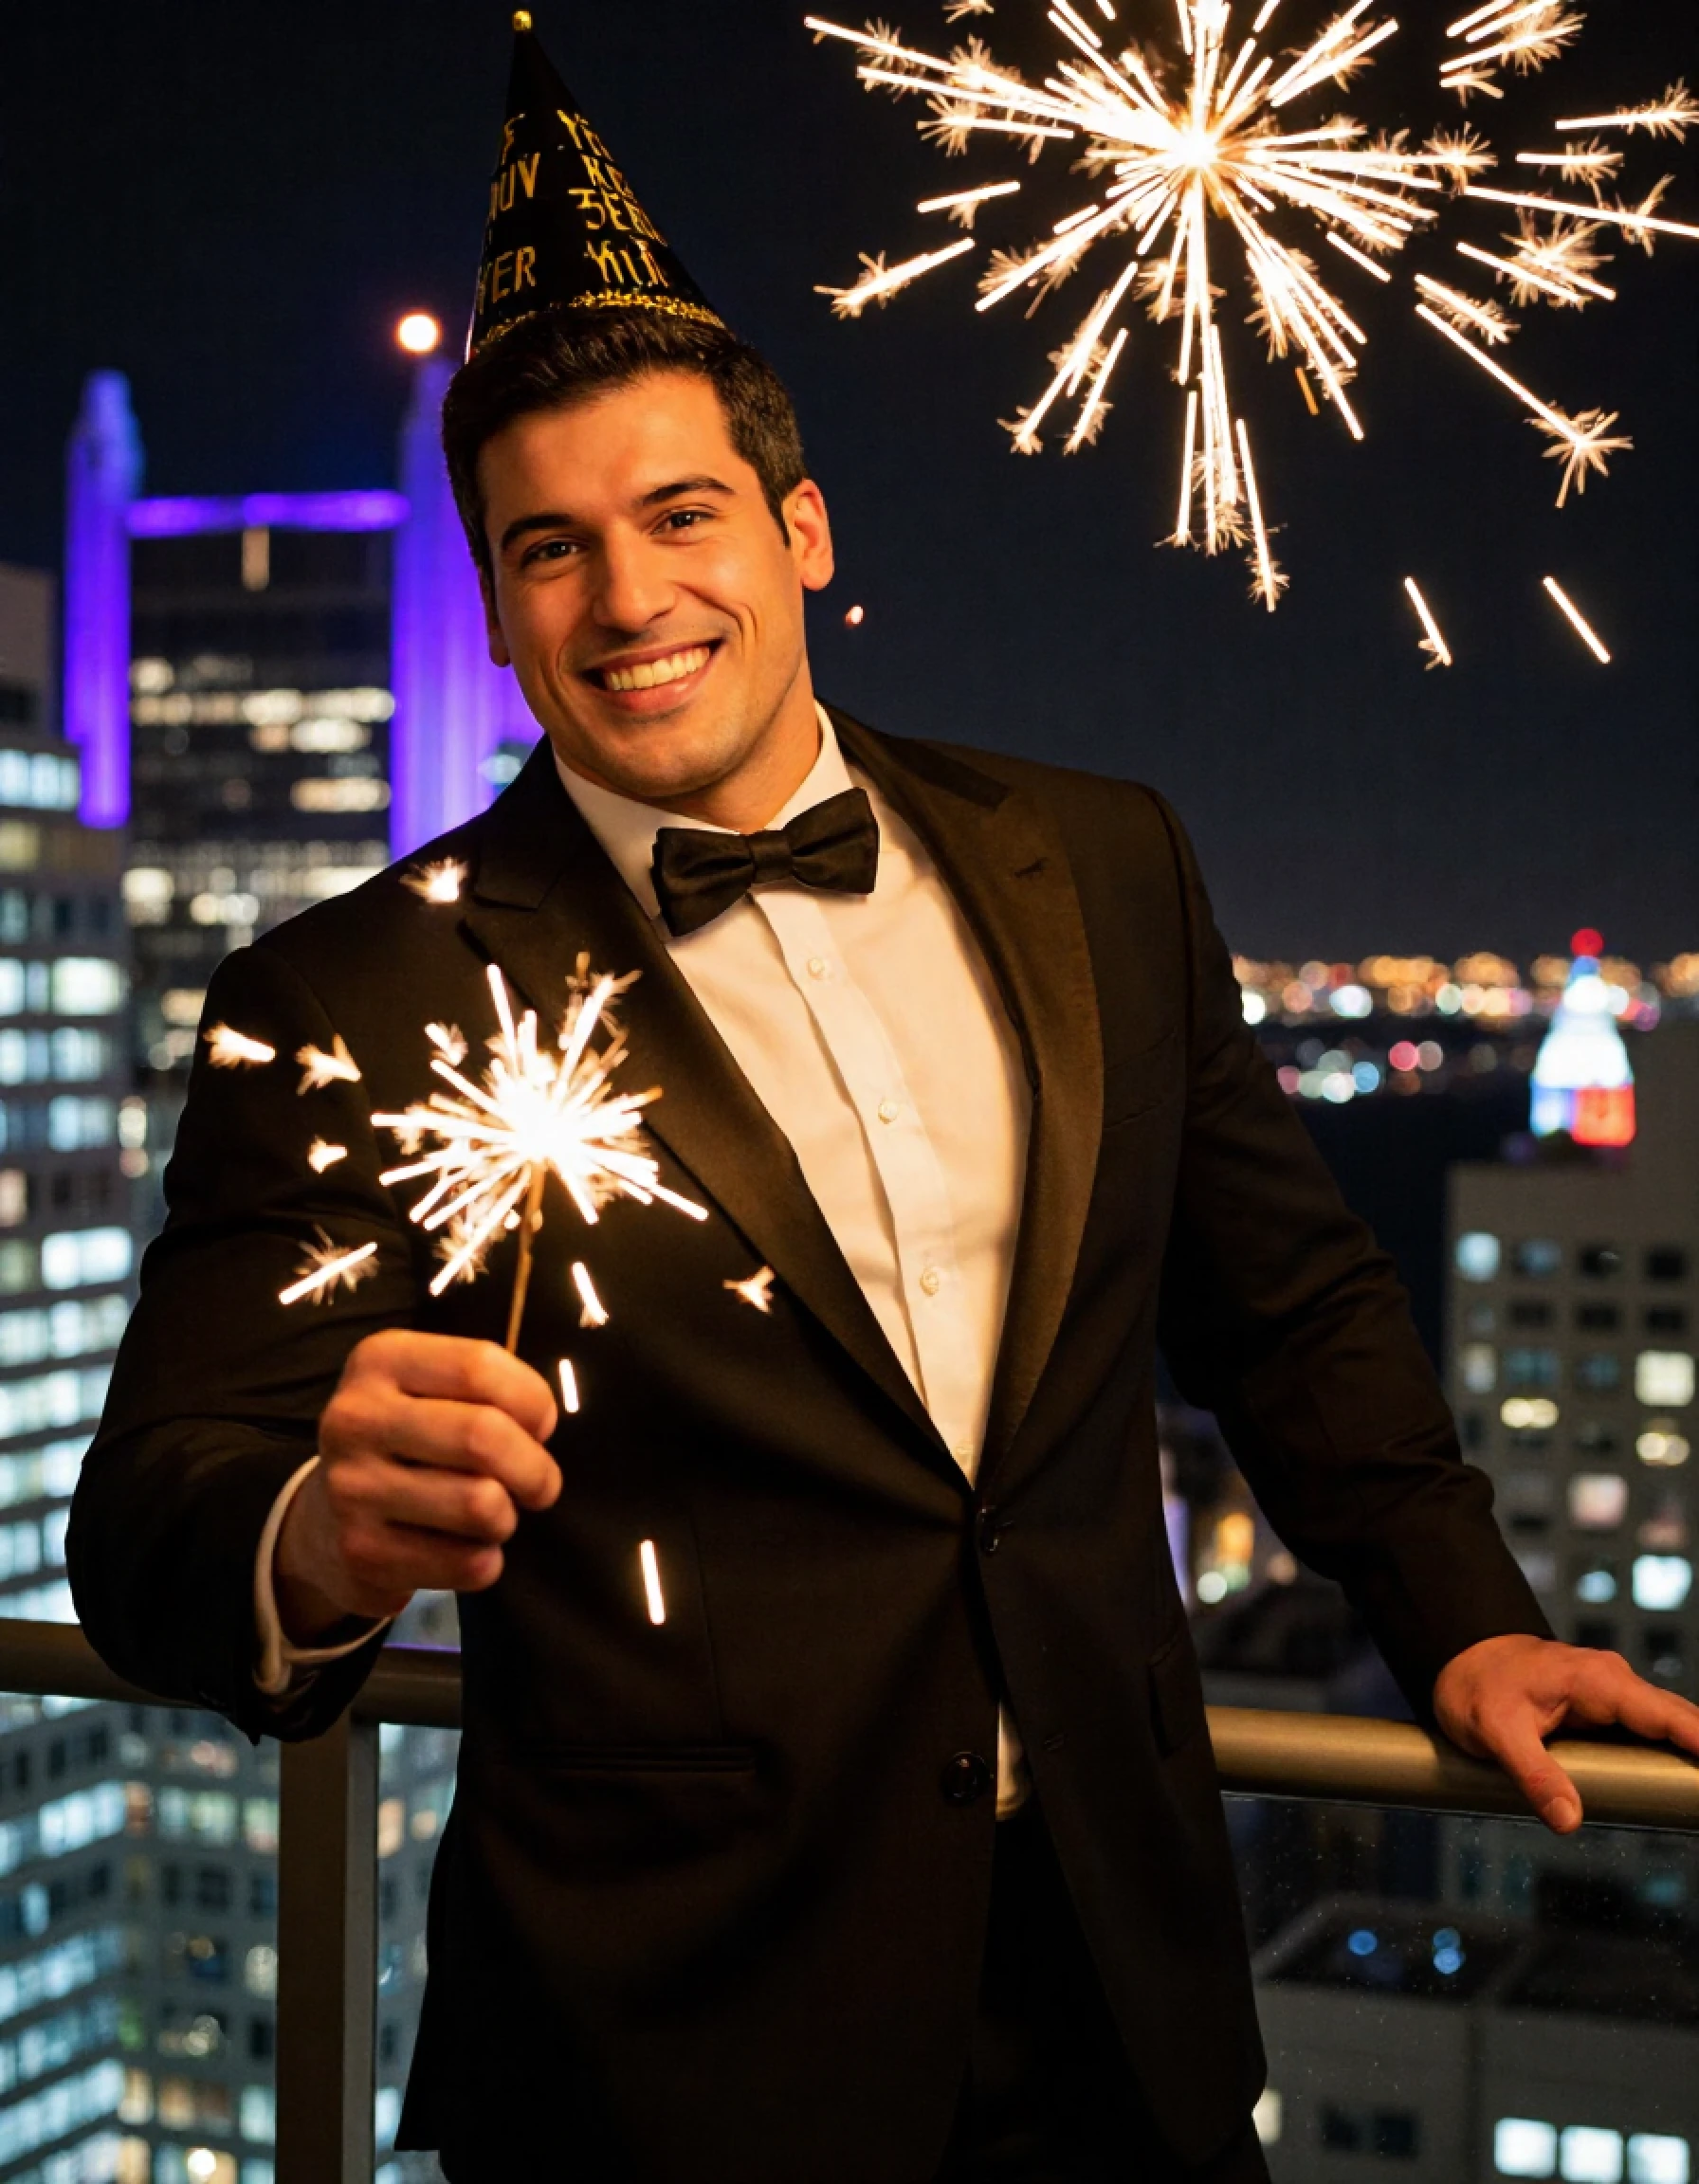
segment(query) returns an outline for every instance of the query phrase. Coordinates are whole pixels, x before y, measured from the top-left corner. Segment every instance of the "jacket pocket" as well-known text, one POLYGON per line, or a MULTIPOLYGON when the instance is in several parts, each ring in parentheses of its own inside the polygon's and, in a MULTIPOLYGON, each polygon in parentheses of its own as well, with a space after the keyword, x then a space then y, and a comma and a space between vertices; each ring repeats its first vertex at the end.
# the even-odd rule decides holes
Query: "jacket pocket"
POLYGON ((1130 1054, 1106 1061, 1103 1125, 1105 1131, 1146 1115, 1180 1094, 1184 1087, 1184 1057, 1178 1029, 1171 1029, 1153 1043, 1130 1054))
POLYGON ((1150 1660, 1148 1670, 1152 1723, 1159 1747, 1164 1756, 1171 1756, 1208 1729, 1200 1675, 1187 1628, 1182 1625, 1150 1660))

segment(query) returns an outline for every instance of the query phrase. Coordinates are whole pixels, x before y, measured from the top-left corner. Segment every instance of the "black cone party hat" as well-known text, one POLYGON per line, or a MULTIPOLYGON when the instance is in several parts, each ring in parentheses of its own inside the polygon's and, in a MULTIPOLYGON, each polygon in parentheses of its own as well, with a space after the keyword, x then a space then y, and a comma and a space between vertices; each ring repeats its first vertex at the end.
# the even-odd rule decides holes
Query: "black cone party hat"
POLYGON ((527 12, 514 15, 516 39, 503 134, 493 181, 467 355, 474 355, 520 321, 549 308, 647 309, 713 326, 722 324, 641 205, 603 140, 542 50, 527 12))

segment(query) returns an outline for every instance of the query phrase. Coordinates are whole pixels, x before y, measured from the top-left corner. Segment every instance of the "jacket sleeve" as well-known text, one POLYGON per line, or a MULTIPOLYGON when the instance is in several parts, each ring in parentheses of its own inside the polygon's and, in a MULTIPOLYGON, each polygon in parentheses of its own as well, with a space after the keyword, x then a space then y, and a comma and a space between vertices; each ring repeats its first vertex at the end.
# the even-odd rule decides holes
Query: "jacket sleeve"
POLYGON ((1515 1632, 1550 1636, 1549 1625, 1496 1526, 1488 1477, 1463 1461, 1452 1421, 1390 1261, 1347 1207, 1244 1020, 1238 983, 1212 914, 1191 846, 1173 812, 1157 799, 1174 847, 1182 891, 1189 974, 1187 1112, 1160 1315, 1160 1340, 1176 1383, 1188 1400, 1213 1411, 1270 1521, 1297 1556, 1342 1586, 1367 1624, 1417 1718, 1432 1720, 1432 1687, 1446 1661, 1481 1639, 1515 1632))
POLYGON ((286 1706, 264 1700, 255 1686, 254 1557, 269 1509, 282 1486, 316 1447, 317 1421, 355 1344, 381 1328, 411 1323, 420 1303, 408 1227, 377 1177, 383 1164, 363 1085, 343 1076, 307 1086, 301 1056, 308 1046, 334 1056, 338 1034, 306 981, 264 942, 221 965, 209 992, 204 1026, 225 1025, 273 1050, 272 1061, 215 1068, 203 1037, 165 1184, 167 1225, 143 1260, 139 1301, 123 1338, 101 1426, 81 1470, 66 1542, 69 1579, 82 1625, 109 1665, 148 1689, 221 1711, 250 1735, 310 1736, 329 1725, 365 1678, 377 1644, 328 1666, 286 1706), (376 1244, 356 1284, 283 1306, 279 1296, 307 1268, 312 1248, 345 1250, 376 1244))

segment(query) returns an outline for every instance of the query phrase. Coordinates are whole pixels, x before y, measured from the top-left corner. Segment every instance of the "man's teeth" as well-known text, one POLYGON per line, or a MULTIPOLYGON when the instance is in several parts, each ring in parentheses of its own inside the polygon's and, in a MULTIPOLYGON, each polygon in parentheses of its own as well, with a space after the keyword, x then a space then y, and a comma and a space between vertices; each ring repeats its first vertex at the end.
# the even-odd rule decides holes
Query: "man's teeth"
POLYGON ((607 668, 602 677, 609 691, 623 693, 667 684, 689 676, 704 664, 710 656, 710 646, 698 646, 656 661, 638 664, 629 668, 607 668))

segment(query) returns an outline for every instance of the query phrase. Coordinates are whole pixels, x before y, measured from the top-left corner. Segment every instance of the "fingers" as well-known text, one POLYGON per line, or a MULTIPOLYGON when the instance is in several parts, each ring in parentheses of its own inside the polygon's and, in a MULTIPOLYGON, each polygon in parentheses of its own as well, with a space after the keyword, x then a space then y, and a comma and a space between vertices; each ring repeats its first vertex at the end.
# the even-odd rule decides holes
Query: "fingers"
POLYGON ((1647 1740, 1666 1741, 1699 1756, 1699 1706, 1651 1684, 1635 1673, 1619 1654, 1582 1652, 1573 1673, 1568 1703, 1569 1720, 1592 1726, 1617 1723, 1647 1740))
POLYGON ((1504 1703, 1483 1709, 1475 1723, 1475 1737, 1487 1755, 1494 1758, 1516 1784, 1536 1814, 1557 1834, 1575 1832, 1582 1821, 1582 1804, 1572 1779, 1545 1748, 1534 1710, 1525 1704, 1504 1703))
MULTIPOLYGON (((343 1381, 320 1420, 320 1448, 329 1466, 364 1457, 399 1458, 412 1464, 482 1474, 502 1485, 523 1509, 540 1510, 551 1506, 560 1491, 559 1469, 538 1435, 555 1428, 555 1405, 536 1374, 489 1345, 439 1338, 407 1338, 430 1345, 424 1357, 356 1354, 343 1381), (418 1382, 465 1392, 456 1398, 416 1391, 418 1382), (530 1398, 542 1389, 541 1406, 530 1398)), ((386 1337, 359 1346, 367 1354, 386 1337)))
POLYGON ((534 1369, 492 1343, 396 1329, 385 1331, 360 1343, 350 1357, 344 1382, 371 1378, 385 1382, 408 1395, 485 1405, 502 1410, 538 1442, 549 1440, 558 1424, 557 1407, 548 1384, 534 1369))

